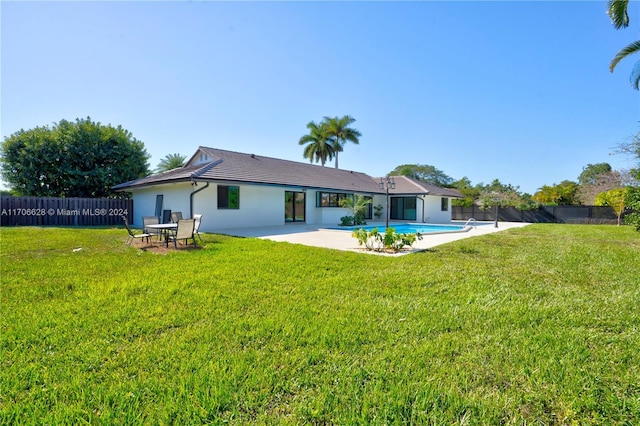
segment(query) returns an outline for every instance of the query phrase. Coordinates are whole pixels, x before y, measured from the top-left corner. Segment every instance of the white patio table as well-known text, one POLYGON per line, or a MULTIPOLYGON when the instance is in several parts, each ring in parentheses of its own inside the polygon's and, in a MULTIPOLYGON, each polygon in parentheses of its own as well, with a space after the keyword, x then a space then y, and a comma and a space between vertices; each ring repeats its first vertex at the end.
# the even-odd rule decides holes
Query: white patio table
POLYGON ((152 229, 156 229, 160 230, 165 240, 165 244, 168 248, 169 235, 171 230, 177 230, 178 223, 165 223, 163 224, 150 224, 146 225, 146 228, 152 229))

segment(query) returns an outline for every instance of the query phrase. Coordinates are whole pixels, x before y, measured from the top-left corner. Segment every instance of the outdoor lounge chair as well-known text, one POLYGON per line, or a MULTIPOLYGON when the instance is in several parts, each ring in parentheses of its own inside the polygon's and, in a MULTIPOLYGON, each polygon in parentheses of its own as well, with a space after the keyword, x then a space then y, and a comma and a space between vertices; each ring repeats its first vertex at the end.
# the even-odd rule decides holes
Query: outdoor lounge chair
POLYGON ((172 212, 171 215, 171 222, 176 223, 183 219, 182 212, 172 212))
POLYGON ((168 236, 174 243, 174 247, 178 248, 177 247, 177 240, 185 240, 185 245, 187 245, 187 240, 192 238, 193 242, 195 248, 196 244, 194 233, 194 229, 195 219, 183 219, 178 221, 177 229, 175 234, 168 236))
POLYGON ((201 234, 200 236, 199 228, 201 224, 201 219, 203 215, 201 214, 194 214, 193 217, 195 222, 194 223, 194 235, 197 236, 202 242, 201 234))
POLYGON ((126 240, 127 245, 131 245, 132 242, 136 239, 142 239, 147 238, 147 242, 149 242, 149 238, 153 235, 146 233, 138 234, 134 234, 131 229, 128 223, 127 217, 123 215, 122 217, 125 227, 126 228, 129 235, 127 241, 126 240))
POLYGON ((162 236, 162 231, 158 229, 155 229, 147 228, 147 225, 158 224, 159 224, 159 218, 156 216, 143 216, 143 232, 150 235, 157 236, 159 240, 162 236))

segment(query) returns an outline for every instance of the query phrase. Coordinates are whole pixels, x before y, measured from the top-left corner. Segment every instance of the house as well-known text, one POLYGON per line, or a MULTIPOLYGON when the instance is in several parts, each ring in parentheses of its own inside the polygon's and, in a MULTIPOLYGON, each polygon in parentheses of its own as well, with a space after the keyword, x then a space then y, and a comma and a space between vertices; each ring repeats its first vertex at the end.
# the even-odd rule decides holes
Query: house
MULTIPOLYGON (((387 193, 379 178, 375 178, 363 173, 261 156, 205 147, 200 147, 183 167, 117 185, 114 190, 131 192, 134 200, 134 225, 141 227, 143 216, 163 216, 164 210, 181 211, 186 218, 198 213, 204 214, 200 230, 207 232, 239 227, 262 227, 295 223, 303 223, 322 226, 337 226, 341 217, 349 215, 349 211, 339 206, 340 200, 353 194, 362 194, 373 199, 365 218, 374 221, 373 206, 382 206, 381 221, 386 217, 387 193)), ((437 187, 406 177, 394 176, 395 187, 389 189, 390 219, 415 222, 447 223, 451 221, 451 198, 462 197, 456 190, 437 187)))

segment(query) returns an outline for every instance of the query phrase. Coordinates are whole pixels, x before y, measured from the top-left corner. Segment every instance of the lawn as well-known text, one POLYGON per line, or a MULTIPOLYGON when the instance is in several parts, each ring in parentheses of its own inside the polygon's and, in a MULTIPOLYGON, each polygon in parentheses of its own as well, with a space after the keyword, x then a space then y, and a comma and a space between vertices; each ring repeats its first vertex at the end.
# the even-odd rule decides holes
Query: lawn
POLYGON ((394 258, 209 234, 202 249, 156 254, 124 246, 125 230, 20 227, 0 229, 1 314, 0 321, 0 424, 8 424, 438 424, 640 424, 640 234, 630 227, 539 224, 455 242, 424 252, 394 258))

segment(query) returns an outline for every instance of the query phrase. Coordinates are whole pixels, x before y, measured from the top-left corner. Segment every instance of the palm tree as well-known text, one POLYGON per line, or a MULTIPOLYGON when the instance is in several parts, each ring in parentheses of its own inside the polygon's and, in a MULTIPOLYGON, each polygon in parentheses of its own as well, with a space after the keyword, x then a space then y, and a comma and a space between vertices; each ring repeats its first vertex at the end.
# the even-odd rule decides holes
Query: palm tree
POLYGON ((306 145, 303 153, 303 157, 316 162, 320 161, 322 166, 325 166, 326 161, 332 159, 335 152, 329 135, 327 131, 327 127, 325 122, 318 124, 312 121, 307 124, 307 127, 310 131, 310 133, 301 137, 299 141, 299 145, 306 145))
POLYGON ((182 155, 175 153, 177 154, 170 154, 166 155, 163 159, 161 159, 156 169, 157 173, 168 171, 176 168, 183 167, 183 166, 187 157, 182 155))
POLYGON ((364 218, 366 212, 368 208, 368 205, 372 203, 372 198, 367 198, 362 194, 354 194, 340 200, 340 206, 348 209, 352 212, 353 216, 353 225, 363 225, 367 223, 364 218))
MULTIPOLYGON (((626 28, 629 24, 629 17, 627 11, 629 0, 608 0, 608 14, 613 24, 616 29, 626 28)), ((611 72, 613 72, 618 63, 623 59, 633 54, 640 52, 640 40, 633 42, 618 52, 610 63, 609 68, 611 72)), ((636 90, 640 90, 640 60, 633 67, 630 78, 632 85, 636 90)))
POLYGON ((342 151, 345 143, 347 142, 351 142, 355 144, 359 144, 359 138, 361 134, 358 130, 348 127, 357 120, 348 115, 346 115, 340 118, 336 116, 332 118, 324 116, 323 124, 326 123, 328 129, 328 133, 332 140, 333 148, 335 152, 335 168, 338 168, 338 153, 342 151))

